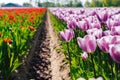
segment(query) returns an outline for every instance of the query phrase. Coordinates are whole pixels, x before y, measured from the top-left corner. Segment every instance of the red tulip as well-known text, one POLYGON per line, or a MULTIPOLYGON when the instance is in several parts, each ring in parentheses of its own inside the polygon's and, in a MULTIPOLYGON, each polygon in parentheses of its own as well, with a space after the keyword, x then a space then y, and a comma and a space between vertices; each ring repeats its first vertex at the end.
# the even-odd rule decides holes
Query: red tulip
POLYGON ((13 40, 12 39, 4 38, 3 42, 6 43, 12 44, 13 40))
POLYGON ((12 39, 8 39, 7 42, 10 44, 12 44, 13 40, 12 39))
POLYGON ((3 42, 6 43, 7 43, 8 39, 6 38, 4 38, 3 42))

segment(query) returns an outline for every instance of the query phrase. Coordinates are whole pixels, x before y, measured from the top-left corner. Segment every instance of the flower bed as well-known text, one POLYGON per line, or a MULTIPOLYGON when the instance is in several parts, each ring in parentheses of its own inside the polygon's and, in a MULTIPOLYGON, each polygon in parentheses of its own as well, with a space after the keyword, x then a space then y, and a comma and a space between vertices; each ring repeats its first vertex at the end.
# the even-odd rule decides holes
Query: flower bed
POLYGON ((65 54, 68 59, 68 60, 70 67, 70 74, 72 79, 75 80, 80 77, 83 77, 87 79, 88 79, 92 77, 98 78, 97 77, 101 76, 106 80, 119 80, 120 77, 119 72, 120 74, 119 68, 120 70, 119 62, 120 64, 120 9, 118 8, 50 8, 51 16, 51 18, 53 22, 55 28, 58 33, 61 40, 62 46, 65 54))

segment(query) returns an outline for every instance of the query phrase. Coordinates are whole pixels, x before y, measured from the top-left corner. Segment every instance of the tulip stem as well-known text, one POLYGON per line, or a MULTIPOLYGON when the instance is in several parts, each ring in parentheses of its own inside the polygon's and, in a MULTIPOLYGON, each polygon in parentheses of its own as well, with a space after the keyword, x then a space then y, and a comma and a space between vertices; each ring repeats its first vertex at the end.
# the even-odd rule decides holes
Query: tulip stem
POLYGON ((116 69, 116 76, 117 80, 119 80, 119 75, 118 77, 119 71, 119 64, 115 63, 116 69))
POLYGON ((114 76, 113 69, 112 61, 110 55, 108 53, 108 63, 110 64, 112 73, 111 78, 113 80, 114 80, 114 76))
MULTIPOLYGON (((79 51, 80 53, 79 48, 79 47, 76 42, 78 42, 76 40, 78 36, 79 31, 78 33, 79 30, 75 30, 75 33, 74 44, 75 47, 74 47, 76 50, 76 46, 77 44, 77 49, 78 57, 79 55, 79 51)), ((80 66, 80 57, 79 56, 78 58, 78 66, 80 66)), ((75 51, 75 50, 74 50, 74 51, 75 51)))
POLYGON ((92 65, 94 73, 94 77, 96 78, 96 72, 94 63, 92 53, 91 56, 92 65))
POLYGON ((101 70, 100 74, 102 75, 102 71, 103 73, 102 69, 103 65, 102 67, 102 57, 100 49, 98 47, 97 51, 98 50, 99 57, 98 55, 99 60, 100 72, 101 70))
POLYGON ((72 80, 72 72, 71 69, 72 71, 71 60, 71 56, 69 47, 69 43, 67 41, 67 48, 69 60, 70 71, 70 75, 71 79, 72 80))

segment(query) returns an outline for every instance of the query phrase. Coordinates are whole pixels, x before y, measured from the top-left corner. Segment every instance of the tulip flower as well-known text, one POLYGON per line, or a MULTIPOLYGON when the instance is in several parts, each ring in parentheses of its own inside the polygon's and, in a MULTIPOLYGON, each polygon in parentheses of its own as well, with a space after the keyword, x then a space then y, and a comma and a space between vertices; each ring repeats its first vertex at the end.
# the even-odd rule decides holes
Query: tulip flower
POLYGON ((14 15, 12 14, 10 14, 9 17, 10 20, 13 20, 14 19, 14 15))
POLYGON ((8 41, 8 38, 4 38, 3 41, 5 43, 9 42, 8 41))
POLYGON ((112 34, 110 30, 107 30, 103 31, 103 36, 110 36, 112 34))
POLYGON ((93 28, 97 28, 100 29, 101 28, 101 24, 97 17, 98 16, 90 16, 87 18, 86 19, 89 25, 89 29, 93 28))
POLYGON ((36 28, 32 27, 34 26, 29 26, 29 29, 33 31, 36 31, 36 28))
POLYGON ((106 22, 107 26, 107 28, 111 30, 111 27, 118 26, 120 26, 120 22, 117 20, 112 19, 108 19, 106 22))
POLYGON ((85 52, 90 53, 95 51, 96 47, 96 40, 94 36, 90 35, 86 35, 84 38, 78 37, 77 40, 79 47, 85 51, 85 52))
POLYGON ((111 31, 112 35, 120 35, 120 26, 115 26, 111 28, 111 31))
POLYGON ((4 37, 3 42, 6 43, 12 44, 13 40, 12 39, 5 38, 4 37))
POLYGON ((109 49, 109 45, 112 44, 113 36, 105 36, 99 39, 97 39, 97 43, 99 48, 104 52, 107 52, 108 54, 109 49))
POLYGON ((88 30, 89 28, 88 22, 84 20, 80 21, 79 21, 77 26, 79 26, 77 27, 81 30, 88 30))
POLYGON ((68 42, 72 41, 71 40, 74 36, 74 31, 71 29, 65 29, 65 30, 60 32, 59 34, 62 40, 68 42))
POLYGON ((104 21, 106 21, 107 20, 109 16, 107 11, 106 10, 101 13, 101 17, 100 18, 104 21))
POLYGON ((112 40, 111 44, 120 44, 120 36, 114 36, 112 40))
POLYGON ((81 54, 81 56, 83 60, 87 60, 88 56, 89 55, 85 52, 81 54))
POLYGON ((109 16, 107 11, 105 9, 104 11, 98 12, 98 16, 101 22, 102 21, 106 21, 107 20, 109 16))
POLYGON ((12 39, 8 39, 8 43, 11 44, 12 44, 13 40, 12 39))
POLYGON ((89 29, 93 28, 97 28, 100 29, 101 28, 101 24, 98 22, 92 22, 94 23, 89 23, 89 29))
POLYGON ((109 52, 111 57, 115 62, 120 63, 120 44, 112 44, 110 45, 109 46, 109 52))
POLYGON ((75 19, 68 21, 67 24, 67 28, 72 29, 76 29, 77 26, 76 21, 75 19))
MULTIPOLYGON (((74 36, 74 31, 71 29, 65 29, 65 30, 60 32, 59 34, 62 40, 68 42, 72 41, 71 40, 74 36)), ((65 43, 67 44, 67 48, 69 59, 70 72, 71 79, 72 79, 71 70, 72 70, 71 63, 71 56, 69 47, 69 43, 65 43)))
POLYGON ((88 35, 92 35, 96 37, 97 39, 102 37, 102 29, 92 28, 94 29, 89 29, 86 31, 88 35))

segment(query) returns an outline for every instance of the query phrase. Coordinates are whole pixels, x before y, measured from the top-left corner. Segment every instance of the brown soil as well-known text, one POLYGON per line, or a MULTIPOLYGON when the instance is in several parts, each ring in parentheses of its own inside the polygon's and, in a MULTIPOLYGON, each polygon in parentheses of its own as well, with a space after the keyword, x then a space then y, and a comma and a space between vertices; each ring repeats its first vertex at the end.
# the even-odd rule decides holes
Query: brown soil
POLYGON ((37 30, 35 34, 31 44, 29 44, 33 47, 30 49, 30 53, 25 59, 24 64, 17 69, 13 74, 11 78, 11 80, 70 80, 69 71, 69 67, 67 63, 65 62, 65 58, 63 53, 59 53, 61 52, 57 50, 60 49, 60 44, 57 36, 52 26, 50 19, 49 13, 47 12, 41 25, 40 26, 37 30))

